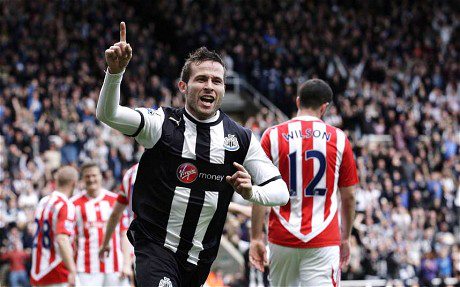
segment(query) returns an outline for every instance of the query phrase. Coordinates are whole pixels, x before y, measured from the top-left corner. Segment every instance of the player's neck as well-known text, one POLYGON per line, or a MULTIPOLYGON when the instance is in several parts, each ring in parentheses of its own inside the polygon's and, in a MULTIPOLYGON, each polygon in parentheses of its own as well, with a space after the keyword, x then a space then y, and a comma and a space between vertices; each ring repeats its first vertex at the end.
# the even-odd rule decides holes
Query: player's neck
POLYGON ((301 108, 303 109, 299 109, 297 113, 297 117, 304 116, 310 116, 315 117, 321 119, 321 111, 317 110, 315 110, 307 108, 301 108))
POLYGON ((59 188, 59 187, 55 190, 58 192, 68 198, 71 196, 73 189, 71 190, 67 188, 61 188, 63 187, 59 188))
POLYGON ((206 123, 214 122, 215 121, 219 118, 220 112, 219 110, 216 111, 213 116, 210 117, 206 119, 202 120, 200 119, 190 111, 192 110, 190 109, 186 106, 185 105, 185 109, 188 114, 194 119, 199 122, 206 123))
POLYGON ((98 197, 101 193, 101 188, 97 188, 99 189, 91 190, 87 190, 87 195, 90 197, 94 198, 98 197))

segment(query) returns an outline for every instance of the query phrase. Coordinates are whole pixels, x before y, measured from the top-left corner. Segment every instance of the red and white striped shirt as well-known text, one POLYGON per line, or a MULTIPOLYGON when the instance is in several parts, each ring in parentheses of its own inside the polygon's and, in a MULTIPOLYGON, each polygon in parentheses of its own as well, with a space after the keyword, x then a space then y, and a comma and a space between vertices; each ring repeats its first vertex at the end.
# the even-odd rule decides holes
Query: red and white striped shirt
POLYGON ((102 244, 106 223, 109 218, 118 195, 107 190, 102 190, 99 196, 95 198, 90 197, 85 191, 71 199, 76 208, 76 233, 78 237, 76 259, 77 272, 88 273, 111 273, 121 271, 123 262, 123 255, 121 249, 121 232, 127 230, 127 215, 125 212, 112 236, 110 243, 110 249, 109 256, 102 261, 98 258, 98 251, 102 244))
POLYGON ((134 214, 132 210, 132 194, 137 174, 139 164, 135 164, 130 168, 128 169, 123 177, 122 182, 120 186, 120 191, 118 195, 117 201, 121 204, 130 206, 129 207, 129 222, 131 222, 134 218, 134 214))
POLYGON ((59 248, 56 238, 57 234, 65 234, 72 237, 74 232, 75 220, 75 208, 65 195, 58 191, 54 191, 49 195, 41 199, 35 211, 35 223, 37 223, 37 229, 34 238, 32 255, 31 282, 32 285, 46 285, 63 283, 68 282, 68 271, 65 266, 60 255, 59 248))
POLYGON ((269 241, 276 244, 290 247, 307 248, 340 245, 340 231, 338 217, 338 187, 348 187, 358 183, 357 171, 351 145, 344 132, 337 128, 326 124, 318 118, 310 116, 301 116, 268 129, 264 134, 261 141, 261 145, 268 156, 279 169, 283 179, 287 184, 291 194, 289 203, 284 206, 272 207, 269 222, 269 241))

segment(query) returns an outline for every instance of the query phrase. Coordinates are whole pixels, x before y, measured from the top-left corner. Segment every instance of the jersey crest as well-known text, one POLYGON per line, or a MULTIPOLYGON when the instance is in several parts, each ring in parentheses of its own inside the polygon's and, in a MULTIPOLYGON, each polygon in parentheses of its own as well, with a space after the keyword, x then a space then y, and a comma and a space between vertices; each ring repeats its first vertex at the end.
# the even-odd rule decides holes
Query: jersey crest
POLYGON ((224 143, 223 145, 225 150, 232 151, 236 151, 239 149, 239 145, 238 140, 236 136, 231 134, 228 134, 228 136, 224 138, 224 143))
POLYGON ((172 287, 172 283, 170 279, 166 277, 164 277, 164 278, 160 280, 158 287, 172 287))

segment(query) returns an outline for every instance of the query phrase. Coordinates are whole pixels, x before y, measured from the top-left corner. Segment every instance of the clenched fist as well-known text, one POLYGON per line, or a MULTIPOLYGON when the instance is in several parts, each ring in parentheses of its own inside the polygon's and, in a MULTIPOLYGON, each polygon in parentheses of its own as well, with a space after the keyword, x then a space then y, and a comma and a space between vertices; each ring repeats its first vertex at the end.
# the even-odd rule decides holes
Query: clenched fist
POLYGON ((105 57, 108 67, 109 73, 114 74, 120 73, 125 69, 129 62, 132 57, 132 49, 130 45, 126 41, 126 25, 123 21, 120 24, 120 41, 115 44, 105 51, 105 57))

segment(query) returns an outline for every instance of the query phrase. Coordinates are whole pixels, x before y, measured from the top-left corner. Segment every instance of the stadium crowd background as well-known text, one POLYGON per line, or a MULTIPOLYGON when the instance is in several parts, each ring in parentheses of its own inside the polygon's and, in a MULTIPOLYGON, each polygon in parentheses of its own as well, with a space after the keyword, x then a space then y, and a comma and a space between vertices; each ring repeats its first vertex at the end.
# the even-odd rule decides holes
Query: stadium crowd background
MULTIPOLYGON (((425 287, 435 277, 460 277, 460 232, 459 227, 460 179, 460 13, 453 1, 352 1, 342 5, 337 1, 284 1, 280 4, 270 1, 129 1, 18 1, 0 1, 0 245, 4 268, 12 261, 13 276, 21 277, 21 270, 27 267, 27 249, 32 246, 34 208, 40 198, 53 190, 52 172, 65 163, 77 165, 88 159, 98 160, 104 175, 104 187, 116 191, 124 171, 140 158, 143 151, 134 141, 99 123, 95 117, 95 108, 105 68, 103 51, 118 38, 118 22, 127 21, 128 39, 134 52, 122 85, 122 104, 130 106, 183 106, 184 100, 175 87, 185 55, 194 48, 204 45, 221 53, 229 69, 245 78, 290 117, 295 111, 294 101, 297 83, 316 76, 329 82, 335 94, 334 104, 325 120, 345 131, 353 142, 361 182, 357 191, 357 215, 353 233, 351 263, 343 272, 343 279, 417 279, 425 287)), ((226 236, 244 253, 247 247, 249 219, 246 215, 228 217, 226 236)), ((277 119, 265 108, 245 121, 258 137, 269 126, 277 123, 277 119)), ((228 285, 246 281, 243 273, 221 278, 228 285)))

